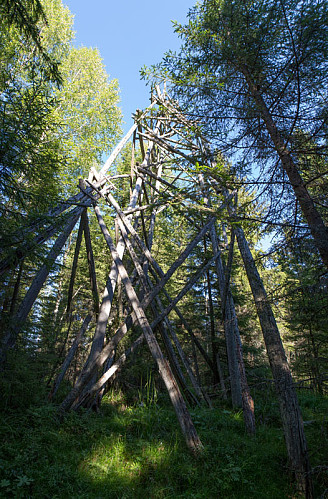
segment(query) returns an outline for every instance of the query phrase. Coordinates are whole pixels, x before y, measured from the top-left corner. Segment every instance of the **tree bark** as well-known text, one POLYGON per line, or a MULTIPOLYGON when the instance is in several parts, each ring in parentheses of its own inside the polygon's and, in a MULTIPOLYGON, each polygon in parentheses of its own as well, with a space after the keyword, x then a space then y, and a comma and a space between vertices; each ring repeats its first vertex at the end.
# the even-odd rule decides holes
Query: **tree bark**
POLYGON ((239 227, 235 227, 235 231, 239 248, 243 261, 254 299, 266 347, 274 381, 280 407, 280 411, 283 427, 288 455, 292 472, 294 473, 300 489, 309 498, 313 497, 310 468, 302 418, 292 377, 283 346, 278 328, 264 287, 248 245, 243 230, 239 227))
POLYGON ((254 435, 256 431, 255 419, 254 404, 253 398, 252 398, 247 380, 244 364, 243 357, 242 348, 242 344, 239 336, 237 339, 237 350, 238 358, 240 369, 241 377, 242 399, 243 414, 245 426, 247 433, 251 435, 254 435))
MULTIPOLYGON (((232 402, 234 407, 242 407, 242 394, 241 383, 237 351, 237 347, 235 335, 235 330, 237 321, 233 299, 230 292, 227 293, 226 304, 224 310, 224 325, 227 347, 227 352, 229 371, 232 402)), ((223 265, 216 232, 214 224, 213 224, 210 231, 213 252, 216 257, 216 266, 218 281, 218 285, 222 303, 225 299, 224 295, 225 287, 225 278, 223 265)))
POLYGON ((288 177, 304 216, 307 222, 317 248, 325 265, 328 267, 328 230, 322 218, 316 208, 313 201, 299 172, 296 164, 282 137, 262 96, 252 78, 246 65, 241 65, 240 69, 244 76, 249 88, 250 92, 254 99, 261 114, 263 120, 276 150, 281 161, 282 166, 288 177))
POLYGON ((87 210, 83 210, 81 218, 83 221, 84 236, 88 263, 90 280, 92 294, 93 298, 94 306, 94 310, 97 318, 99 313, 99 298, 95 268, 94 258, 93 253, 91 241, 89 224, 88 221, 87 210))
POLYGON ((10 309, 9 313, 11 317, 14 314, 17 302, 18 295, 20 287, 21 279, 24 263, 24 259, 20 262, 18 270, 18 274, 15 282, 13 294, 11 300, 10 309))
POLYGON ((67 316, 70 314, 72 302, 74 288, 74 284, 75 280, 79 254, 82 240, 83 230, 83 224, 82 215, 81 215, 79 228, 76 242, 74 254, 72 267, 70 280, 69 285, 66 312, 67 316))
MULTIPOLYGON (((215 325, 214 308, 213 304, 211 284, 209 270, 206 273, 207 288, 208 296, 208 300, 210 320, 210 331, 211 347, 212 359, 213 365, 217 366, 216 360, 217 356, 217 349, 215 329, 215 325)), ((218 371, 213 375, 213 380, 215 386, 219 381, 219 375, 218 371)))
POLYGON ((96 214, 105 239, 110 250, 114 261, 120 274, 132 307, 138 319, 139 324, 142 329, 150 350, 158 366, 159 371, 168 391, 172 404, 173 405, 188 447, 194 452, 199 452, 203 447, 195 429, 183 398, 166 359, 164 358, 156 339, 145 315, 143 309, 133 288, 130 280, 121 261, 102 218, 98 207, 95 206, 96 214))

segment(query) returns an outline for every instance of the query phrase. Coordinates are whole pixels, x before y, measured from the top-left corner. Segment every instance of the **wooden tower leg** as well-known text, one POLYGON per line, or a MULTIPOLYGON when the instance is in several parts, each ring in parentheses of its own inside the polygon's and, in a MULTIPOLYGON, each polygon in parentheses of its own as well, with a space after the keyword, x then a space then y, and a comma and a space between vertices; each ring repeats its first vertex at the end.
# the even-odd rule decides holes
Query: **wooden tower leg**
POLYGON ((120 274, 133 310, 137 317, 140 326, 142 330, 150 350, 157 364, 161 376, 168 391, 172 404, 174 408, 188 447, 194 452, 199 452, 203 447, 192 421, 184 400, 167 361, 164 357, 137 296, 134 290, 130 280, 108 231, 102 218, 99 208, 95 205, 95 210, 98 220, 100 226, 107 244, 111 252, 114 261, 120 274))

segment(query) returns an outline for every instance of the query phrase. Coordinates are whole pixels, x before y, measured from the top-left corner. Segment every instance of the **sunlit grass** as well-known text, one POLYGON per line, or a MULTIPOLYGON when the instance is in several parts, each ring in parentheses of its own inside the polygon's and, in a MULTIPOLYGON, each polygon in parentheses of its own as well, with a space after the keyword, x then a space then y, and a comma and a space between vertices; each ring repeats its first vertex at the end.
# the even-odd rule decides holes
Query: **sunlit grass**
MULTIPOLYGON (((192 456, 186 448, 173 409, 166 403, 129 405, 122 395, 116 394, 104 401, 101 413, 97 414, 84 411, 79 414, 71 413, 61 422, 57 420, 55 407, 47 405, 19 414, 8 414, 1 423, 0 486, 0 497, 35 498, 176 498, 255 498, 280 499, 294 496, 294 484, 287 472, 284 440, 275 408, 268 404, 266 399, 257 402, 257 418, 265 423, 258 425, 256 437, 250 437, 245 432, 242 413, 228 408, 217 407, 211 410, 205 407, 191 409, 192 417, 204 445, 204 453, 198 457, 192 456)), ((302 401, 308 439, 314 466, 324 462, 328 447, 327 426, 327 398, 303 396, 302 401)), ((327 487, 327 477, 323 474, 315 476, 317 495, 327 487)))

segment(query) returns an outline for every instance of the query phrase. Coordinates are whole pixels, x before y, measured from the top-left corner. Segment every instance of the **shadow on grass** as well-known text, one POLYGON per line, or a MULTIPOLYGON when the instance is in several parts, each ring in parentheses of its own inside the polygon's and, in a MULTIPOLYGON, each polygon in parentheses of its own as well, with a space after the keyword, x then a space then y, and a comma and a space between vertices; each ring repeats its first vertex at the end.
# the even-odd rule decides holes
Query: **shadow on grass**
POLYGON ((173 409, 165 405, 127 407, 123 402, 115 403, 105 400, 100 414, 89 413, 69 414, 61 425, 57 420, 55 407, 47 405, 20 415, 14 414, 4 417, 1 426, 2 445, 0 459, 0 496, 23 498, 194 498, 276 498, 293 497, 293 488, 285 468, 286 461, 284 444, 281 429, 262 425, 254 438, 245 435, 241 414, 229 410, 198 408, 192 411, 193 420, 205 447, 204 455, 196 458, 187 451, 173 409))
POLYGON ((205 446, 204 454, 196 458, 188 453, 176 422, 174 412, 169 408, 154 407, 146 408, 135 408, 122 411, 118 410, 111 418, 111 427, 115 432, 110 436, 103 438, 93 448, 90 454, 80 463, 79 471, 97 497, 140 498, 148 497, 157 498, 211 498, 224 497, 235 498, 250 497, 275 498, 287 497, 291 491, 287 477, 283 472, 284 458, 284 447, 278 431, 270 438, 262 434, 254 439, 245 435, 241 414, 230 411, 199 409, 192 411, 193 419, 205 446), (259 442, 264 441, 265 449, 259 453, 259 442))

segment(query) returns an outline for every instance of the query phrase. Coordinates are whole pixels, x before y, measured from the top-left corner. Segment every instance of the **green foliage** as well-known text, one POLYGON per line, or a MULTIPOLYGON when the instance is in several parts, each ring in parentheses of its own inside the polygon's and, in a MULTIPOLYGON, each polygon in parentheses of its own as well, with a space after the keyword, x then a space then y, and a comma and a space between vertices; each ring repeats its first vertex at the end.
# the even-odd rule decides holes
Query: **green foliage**
POLYGON ((277 258, 277 262, 282 270, 284 277, 281 283, 280 295, 276 298, 279 304, 283 309, 283 318, 287 329, 286 337, 290 345, 290 357, 294 372, 298 379, 315 390, 323 393, 327 391, 326 369, 328 353, 327 330, 328 326, 327 317, 327 302, 328 294, 327 275, 318 257, 313 250, 311 241, 285 235, 285 247, 277 258))
MULTIPOLYGON (((43 223, 35 227, 35 217, 57 203, 59 195, 67 195, 75 186, 78 176, 86 176, 89 167, 101 161, 102 155, 108 151, 119 132, 120 112, 117 107, 118 97, 117 81, 109 81, 98 51, 85 48, 73 49, 72 15, 60 0, 43 0, 42 16, 36 16, 41 31, 40 38, 44 52, 61 62, 62 84, 59 88, 46 78, 43 67, 44 59, 38 57, 33 50, 34 38, 22 39, 19 30, 13 26, 8 30, 6 17, 1 18, 1 53, 4 63, 1 67, 1 108, 4 125, 2 129, 0 148, 0 157, 2 178, 1 187, 2 211, 7 216, 1 218, 0 228, 2 257, 15 257, 15 247, 34 238, 34 229, 43 231, 43 223), (27 225, 26 230, 22 231, 22 224, 27 225), (20 235, 13 238, 13 231, 20 235)), ((80 319, 90 304, 91 298, 88 292, 88 272, 81 273, 76 283, 77 290, 71 313, 71 322, 66 323, 67 288, 70 277, 69 269, 60 263, 53 272, 37 303, 21 338, 20 348, 34 351, 38 348, 38 360, 43 364, 44 374, 48 375, 64 354, 69 329, 73 337, 80 324, 80 319)), ((14 270, 5 279, 1 295, 2 315, 1 332, 5 332, 8 308, 12 309, 15 283, 18 275, 14 270)), ((101 263, 97 268, 99 291, 103 289, 109 262, 102 240, 91 229, 95 256, 101 263)), ((19 304, 31 281, 31 261, 26 258, 18 294, 19 304)), ((41 252, 37 251, 31 257, 35 269, 42 260, 41 252)), ((82 244, 81 265, 87 270, 85 248, 82 244)), ((53 220, 44 219, 45 226, 53 220)), ((13 376, 12 383, 14 388, 16 380, 13 376)), ((73 259, 69 254, 68 263, 73 259)))
POLYGON ((32 406, 36 407, 44 402, 46 395, 46 389, 45 385, 42 381, 46 373, 44 359, 38 357, 25 351, 10 351, 8 357, 5 375, 1 377, 0 384, 0 388, 2 396, 0 402, 0 412, 14 415, 16 411, 22 414, 32 406))
POLYGON ((71 48, 67 57, 62 63, 61 68, 63 79, 63 86, 56 92, 56 96, 58 104, 53 113, 53 118, 59 128, 61 154, 66 158, 65 167, 61 169, 60 174, 65 192, 75 192, 78 178, 87 176, 91 166, 95 166, 101 163, 103 156, 108 154, 120 132, 119 124, 121 119, 121 113, 118 107, 118 80, 109 81, 106 71, 98 50, 84 47, 77 48, 71 48))
POLYGON ((237 0, 208 0, 197 3, 189 12, 189 22, 185 25, 175 24, 175 30, 182 40, 182 45, 178 53, 167 52, 160 64, 142 72, 143 77, 152 81, 167 81, 171 95, 177 98, 186 113, 198 118, 208 138, 226 154, 232 162, 239 176, 250 174, 249 181, 269 184, 262 194, 271 200, 269 215, 278 223, 283 220, 295 224, 292 202, 293 192, 282 171, 277 166, 279 159, 264 117, 264 111, 254 97, 254 88, 268 110, 283 141, 287 146, 315 201, 318 211, 327 212, 326 203, 316 199, 318 191, 311 188, 312 182, 326 184, 327 169, 319 168, 319 164, 325 163, 326 149, 327 104, 326 100, 328 39, 327 34, 328 5, 326 0, 311 2, 307 0, 297 0, 289 2, 276 2, 271 0, 248 2, 237 0), (303 170, 304 159, 299 158, 301 154, 307 156, 307 167, 303 170), (300 147, 299 135, 306 137, 300 147), (265 175, 258 178, 258 171, 265 175))
POLYGON ((44 64, 43 74, 47 77, 49 77, 59 84, 61 83, 61 76, 58 69, 58 62, 53 58, 53 54, 49 55, 43 45, 41 34, 40 24, 47 25, 47 20, 41 0, 2 0, 0 7, 0 12, 2 17, 9 26, 15 26, 21 34, 23 34, 25 41, 33 43, 39 54, 44 64))
MULTIPOLYGON (((111 497, 141 498, 146 496, 156 498, 191 497, 198 498, 209 497, 245 498, 261 497, 271 499, 293 496, 293 484, 286 473, 284 443, 280 430, 267 423, 259 428, 255 437, 245 435, 241 414, 227 409, 193 409, 192 416, 205 447, 203 455, 196 458, 187 452, 177 427, 174 411, 163 403, 150 406, 127 406, 123 396, 117 392, 105 400, 101 414, 94 414, 87 412, 69 414, 61 424, 57 419, 54 407, 47 405, 31 408, 24 413, 8 414, 1 421, 0 488, 3 497, 95 497, 107 497, 109 490, 111 497)), ((312 422, 306 426, 314 465, 321 463, 328 444, 327 430, 324 425, 327 408, 327 399, 305 394, 301 399, 305 415, 312 422)), ((316 493, 320 494, 327 485, 327 476, 322 472, 315 474, 316 493)))
MULTIPOLYGON (((43 53, 60 62, 61 76, 60 88, 45 76, 45 63, 35 50, 35 41, 32 36, 26 40, 15 23, 10 24, 7 16, 2 16, 0 22, 0 54, 2 62, 0 70, 0 114, 2 122, 0 138, 0 164, 1 172, 0 195, 2 220, 0 224, 0 237, 5 238, 6 233, 33 223, 34 215, 45 212, 58 201, 58 196, 66 196, 76 185, 78 177, 87 175, 89 168, 101 161, 103 153, 107 153, 120 132, 119 126, 121 114, 118 108, 118 86, 116 80, 110 81, 97 50, 82 47, 78 49, 73 47, 72 15, 60 0, 44 0, 40 11, 40 2, 31 2, 30 10, 41 40, 43 53), (6 226, 1 225, 6 217, 6 226), (37 7, 34 20, 34 6, 37 7)), ((9 10, 20 12, 21 7, 27 8, 24 1, 5 2, 9 10)), ((11 243, 2 240, 2 250, 11 243)))
POLYGON ((1 91, 0 110, 2 122, 0 148, 1 183, 0 188, 1 202, 7 204, 4 214, 10 219, 13 213, 29 212, 32 216, 37 204, 42 211, 53 200, 58 192, 55 181, 55 176, 59 161, 58 152, 58 141, 53 134, 54 126, 50 119, 51 110, 54 102, 50 84, 44 80, 39 61, 29 57, 29 45, 23 42, 13 27, 9 29, 3 19, 0 23, 0 31, 1 41, 0 50, 2 62, 0 72, 0 87, 1 91))
POLYGON ((141 404, 145 404, 146 406, 155 405, 157 401, 158 397, 158 393, 155 382, 152 372, 148 370, 147 373, 145 382, 143 382, 142 376, 141 378, 140 389, 138 395, 140 405, 141 404))
MULTIPOLYGON (((112 497, 289 497, 294 495, 294 485, 286 472, 287 461, 279 412, 267 366, 263 359, 263 346, 249 286, 236 249, 231 274, 231 289, 236 305, 247 368, 253 385, 258 428, 256 437, 246 436, 241 412, 233 412, 226 403, 214 401, 214 410, 198 407, 190 411, 205 448, 203 455, 196 458, 187 454, 173 411, 167 407, 167 397, 148 350, 129 360, 115 386, 123 388, 127 394, 112 390, 99 414, 69 414, 61 424, 52 406, 44 404, 47 380, 56 373, 92 302, 84 243, 80 251, 71 307, 66 311, 76 236, 74 232, 40 296, 15 352, 10 356, 1 385, 4 424, 0 425, 3 441, 0 457, 0 494, 17 497, 107 497, 109 490, 112 497), (264 379, 270 389, 259 389, 264 379)), ((59 89, 44 75, 43 59, 34 54, 30 59, 18 28, 12 27, 6 34, 6 20, 1 21, 1 48, 5 62, 1 71, 1 110, 5 125, 1 138, 0 157, 4 180, 1 193, 6 212, 13 214, 6 227, 21 229, 24 216, 34 221, 35 212, 48 204, 53 196, 66 195, 73 190, 77 177, 86 175, 90 166, 97 165, 111 146, 119 131, 118 89, 116 81, 109 82, 98 51, 85 48, 73 48, 72 17, 60 0, 43 0, 43 9, 48 23, 42 27, 42 49, 61 62, 62 85, 59 89)), ((275 112, 293 108, 292 100, 297 84, 289 58, 291 53, 289 20, 298 37, 300 17, 269 1, 250 3, 211 0, 197 4, 186 27, 175 26, 185 43, 179 63, 171 53, 161 66, 162 76, 170 75, 177 95, 184 95, 189 104, 195 102, 197 110, 210 119, 198 128, 192 126, 190 133, 197 136, 202 129, 214 134, 220 130, 219 140, 231 138, 255 142, 259 158, 270 158, 271 152, 258 110, 247 96, 245 84, 236 75, 243 64, 249 66, 259 87, 270 88, 268 97, 275 112), (238 127, 221 128, 210 115, 213 103, 225 104, 231 94, 242 117, 235 116, 238 127), (282 60, 274 61, 276 44, 283 47, 282 60), (279 66, 287 70, 271 80, 279 66), (291 87, 289 96, 283 91, 287 84, 291 87)), ((298 378, 313 373, 322 394, 323 367, 308 362, 310 352, 315 360, 328 355, 324 334, 327 324, 321 309, 327 293, 324 288, 321 303, 311 304, 311 292, 318 298, 318 271, 309 272, 306 267, 316 259, 310 246, 311 259, 299 261, 293 251, 272 268, 264 265, 260 272, 273 295, 274 305, 279 308, 276 292, 284 279, 302 283, 302 301, 289 302, 287 320, 293 344, 302 348, 302 358, 293 365, 298 378), (316 345, 308 344, 313 335, 316 345)), ((210 210, 194 187, 189 187, 181 178, 167 210, 158 214, 152 253, 165 273, 204 223, 207 214, 220 211, 222 225, 217 227, 224 265, 228 263, 230 229, 224 228, 229 215, 222 205, 226 200, 220 191, 213 195, 210 210)), ((215 272, 211 269, 178 305, 207 352, 219 350, 224 376, 228 377, 220 304, 215 272), (211 329, 209 309, 209 288, 212 294, 215 331, 211 329)), ((326 160, 317 158, 321 143, 313 140, 313 129, 288 135, 289 124, 279 115, 281 127, 299 160, 299 166, 317 201, 324 207, 326 160), (317 156, 309 153, 313 147, 317 156)), ((325 412, 327 399, 310 395, 303 399, 310 446, 317 455, 312 462, 322 470, 327 443, 325 412)), ((255 249, 262 231, 256 218, 261 217, 264 207, 256 201, 258 193, 249 193, 243 185, 239 190, 238 209, 232 224, 243 226, 255 256, 262 257, 255 249)), ((245 164, 231 168, 220 153, 215 166, 207 167, 200 152, 187 173, 215 179, 223 190, 244 182, 245 164)), ((212 254, 208 233, 178 270, 166 287, 173 298, 187 281, 212 254)), ((111 261, 95 219, 91 216, 90 227, 100 294, 104 287, 111 261)), ((84 339, 66 378, 67 385, 74 383, 88 352, 91 335, 90 331, 84 339)), ((19 272, 6 276, 2 295, 2 311, 8 312, 12 303, 19 272)), ((127 145, 111 171, 120 174, 130 173, 132 153, 127 145)), ((192 359, 191 343, 176 315, 171 313, 172 326, 188 355, 192 359)), ((310 43, 311 6, 296 0, 288 7, 303 6, 305 41, 310 43)), ((310 57, 297 72, 304 78, 305 96, 310 77, 306 73, 315 59, 305 49, 303 55, 310 57)), ((31 281, 32 259, 26 259, 19 299, 31 281)), ((122 319, 122 311, 113 306, 107 334, 111 335, 122 319)), ((120 204, 126 208, 129 179, 122 177, 118 184, 120 204)), ((118 347, 117 357, 140 331, 136 325, 118 347)), ((318 494, 328 486, 325 473, 321 472, 315 477, 318 494)), ((199 360, 200 378, 211 384, 208 366, 199 360)), ((112 209, 102 206, 109 229, 114 237, 112 209)), ((145 240, 152 222, 149 212, 142 213, 145 240)), ((315 41, 314 53, 323 35, 321 26, 315 41)), ((156 190, 151 188, 148 202, 156 201, 156 190)), ((128 270, 132 267, 130 257, 125 254, 124 261, 128 270)), ((325 111, 318 96, 316 111, 325 111)), ((280 312, 280 321, 286 311, 284 307, 280 312)), ((168 299, 161 293, 164 306, 168 299)), ((13 244, 7 236, 1 240, 13 244)), ((170 178, 164 168, 163 178, 170 178)))

